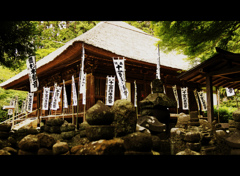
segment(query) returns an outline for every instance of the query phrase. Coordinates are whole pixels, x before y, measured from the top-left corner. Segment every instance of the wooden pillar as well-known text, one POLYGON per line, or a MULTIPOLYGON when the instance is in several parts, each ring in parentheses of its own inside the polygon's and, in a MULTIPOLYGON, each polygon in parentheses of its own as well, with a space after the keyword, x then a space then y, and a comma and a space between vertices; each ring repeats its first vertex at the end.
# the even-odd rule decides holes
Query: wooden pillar
POLYGON ((206 79, 206 83, 207 99, 207 112, 208 122, 211 123, 212 123, 214 116, 213 101, 213 96, 212 81, 212 76, 208 76, 207 74, 206 79))
POLYGON ((86 98, 87 102, 86 101, 87 105, 86 109, 88 109, 94 105, 95 103, 95 84, 94 84, 95 82, 94 77, 92 73, 88 73, 90 74, 87 74, 87 97, 86 95, 87 100, 86 98))

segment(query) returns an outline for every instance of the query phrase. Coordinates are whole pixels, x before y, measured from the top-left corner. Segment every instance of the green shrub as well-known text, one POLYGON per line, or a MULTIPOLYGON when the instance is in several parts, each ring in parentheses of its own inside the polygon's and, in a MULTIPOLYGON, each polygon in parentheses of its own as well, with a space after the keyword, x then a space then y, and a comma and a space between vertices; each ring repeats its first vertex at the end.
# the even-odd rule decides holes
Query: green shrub
MULTIPOLYGON (((232 113, 238 109, 234 107, 220 106, 219 109, 219 115, 220 123, 228 123, 228 120, 233 120, 232 113)), ((215 116, 218 120, 218 111, 217 106, 214 106, 214 118, 215 116)), ((205 110, 204 115, 207 116, 207 112, 205 110)))

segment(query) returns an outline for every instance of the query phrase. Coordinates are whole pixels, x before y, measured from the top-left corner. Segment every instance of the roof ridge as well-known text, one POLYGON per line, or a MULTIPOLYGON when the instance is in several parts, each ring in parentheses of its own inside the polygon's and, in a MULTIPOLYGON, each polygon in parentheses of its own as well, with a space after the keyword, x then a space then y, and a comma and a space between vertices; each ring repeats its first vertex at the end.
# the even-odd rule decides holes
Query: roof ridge
POLYGON ((127 23, 122 21, 115 21, 117 22, 121 22, 126 24, 132 27, 137 29, 138 30, 131 29, 120 25, 114 24, 116 23, 111 23, 111 21, 103 21, 103 23, 108 23, 108 24, 123 28, 129 30, 140 33, 146 35, 156 38, 156 37, 152 35, 147 33, 142 30, 127 23))

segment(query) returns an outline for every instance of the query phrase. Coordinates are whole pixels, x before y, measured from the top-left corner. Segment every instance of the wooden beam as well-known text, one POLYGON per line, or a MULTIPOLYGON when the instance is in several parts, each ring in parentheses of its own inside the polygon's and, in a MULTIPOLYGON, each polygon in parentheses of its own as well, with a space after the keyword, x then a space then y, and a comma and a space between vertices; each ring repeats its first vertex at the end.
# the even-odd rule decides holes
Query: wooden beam
POLYGON ((230 74, 239 73, 240 72, 240 68, 239 67, 235 67, 233 68, 222 69, 215 71, 210 72, 207 74, 211 76, 214 75, 226 75, 230 74))
POLYGON ((207 112, 208 122, 211 123, 212 123, 214 117, 213 100, 213 96, 212 81, 212 76, 207 75, 206 78, 206 83, 207 99, 207 112))

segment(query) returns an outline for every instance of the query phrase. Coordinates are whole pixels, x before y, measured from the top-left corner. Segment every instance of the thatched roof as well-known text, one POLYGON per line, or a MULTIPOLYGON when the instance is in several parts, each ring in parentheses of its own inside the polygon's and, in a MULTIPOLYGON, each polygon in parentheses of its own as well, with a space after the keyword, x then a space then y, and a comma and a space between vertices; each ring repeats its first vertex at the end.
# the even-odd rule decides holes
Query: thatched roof
MULTIPOLYGON (((156 44, 159 39, 153 36, 146 33, 139 29, 128 24, 124 22, 119 22, 108 21, 98 23, 95 27, 83 34, 71 40, 64 45, 40 60, 36 64, 38 69, 45 65, 49 63, 69 49, 75 42, 82 42, 102 49, 116 54, 117 55, 122 56, 136 60, 154 64, 156 64, 157 58, 157 46, 156 44)), ((174 51, 167 54, 161 52, 160 55, 161 61, 161 65, 168 67, 186 70, 190 68, 189 63, 183 60, 186 56, 181 54, 177 55, 174 51)), ((6 81, 0 84, 0 87, 3 87, 12 82, 22 77, 27 75, 27 70, 23 70, 23 71, 6 81)))

